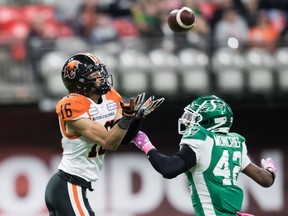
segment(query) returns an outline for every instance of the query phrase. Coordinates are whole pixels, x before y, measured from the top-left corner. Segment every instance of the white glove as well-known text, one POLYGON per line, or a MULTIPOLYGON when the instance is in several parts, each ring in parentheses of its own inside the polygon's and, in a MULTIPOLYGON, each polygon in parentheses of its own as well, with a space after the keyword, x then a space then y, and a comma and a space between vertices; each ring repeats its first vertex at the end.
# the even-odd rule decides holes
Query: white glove
POLYGON ((276 169, 276 164, 270 157, 268 158, 265 160, 266 159, 261 159, 261 164, 262 168, 263 168, 272 173, 273 177, 273 181, 275 179, 276 175, 277 167, 276 169))
POLYGON ((165 98, 162 97, 162 98, 154 100, 154 96, 152 96, 148 98, 139 109, 137 113, 137 117, 144 118, 157 108, 164 102, 165 98))

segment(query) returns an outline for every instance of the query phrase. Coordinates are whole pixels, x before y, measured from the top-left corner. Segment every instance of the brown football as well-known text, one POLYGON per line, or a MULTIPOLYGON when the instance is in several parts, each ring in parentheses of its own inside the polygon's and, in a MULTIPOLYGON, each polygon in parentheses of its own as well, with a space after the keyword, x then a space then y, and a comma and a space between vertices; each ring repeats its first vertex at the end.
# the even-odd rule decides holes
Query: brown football
POLYGON ((171 11, 168 17, 168 25, 173 32, 184 32, 188 31, 194 27, 196 23, 196 16, 192 9, 191 9, 187 7, 183 7, 180 9, 175 9, 171 11))

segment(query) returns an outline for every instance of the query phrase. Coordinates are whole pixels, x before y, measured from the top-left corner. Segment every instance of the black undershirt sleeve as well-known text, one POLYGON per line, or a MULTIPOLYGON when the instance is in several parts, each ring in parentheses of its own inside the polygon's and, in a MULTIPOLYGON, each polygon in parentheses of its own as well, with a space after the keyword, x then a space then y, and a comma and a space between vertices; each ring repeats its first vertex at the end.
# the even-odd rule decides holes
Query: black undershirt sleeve
POLYGON ((163 175, 164 178, 166 178, 170 179, 175 177, 182 173, 184 173, 187 171, 196 164, 196 154, 189 146, 185 145, 181 148, 181 150, 171 156, 168 156, 161 153, 156 149, 152 150, 148 152, 148 158, 150 162, 156 171, 163 175))
POLYGON ((130 124, 130 125, 124 137, 121 142, 121 144, 125 145, 129 144, 132 140, 137 134, 139 131, 142 125, 143 119, 141 118, 134 118, 130 124))

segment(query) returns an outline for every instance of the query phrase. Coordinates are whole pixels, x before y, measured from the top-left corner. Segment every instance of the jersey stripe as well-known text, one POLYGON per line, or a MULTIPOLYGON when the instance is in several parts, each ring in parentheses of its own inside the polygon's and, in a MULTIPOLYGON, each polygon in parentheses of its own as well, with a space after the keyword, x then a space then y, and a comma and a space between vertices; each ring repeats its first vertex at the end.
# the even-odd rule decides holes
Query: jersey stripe
POLYGON ((79 186, 72 184, 68 182, 67 184, 69 195, 70 201, 72 205, 74 211, 76 215, 77 216, 89 216, 89 213, 86 208, 84 202, 82 198, 83 197, 82 192, 82 188, 79 186))
POLYGON ((198 194, 200 200, 202 204, 202 208, 206 216, 207 215, 212 216, 216 216, 216 214, 213 207, 212 202, 209 191, 208 190, 207 185, 203 182, 205 182, 204 176, 202 175, 195 175, 193 178, 197 192, 200 192, 201 190, 201 194, 198 194), (197 187, 201 185, 201 188, 199 188, 197 187))
POLYGON ((194 174, 193 176, 191 173, 191 169, 189 173, 190 179, 193 178, 193 184, 199 198, 204 215, 215 216, 216 216, 216 213, 214 209, 211 196, 209 191, 204 177, 203 172, 208 169, 209 165, 211 161, 211 156, 214 143, 212 138, 210 137, 206 137, 206 140, 201 140, 191 139, 185 138, 181 140, 181 143, 185 144, 190 146, 196 154, 197 159, 197 163, 200 159, 201 155, 206 155, 204 156, 208 158, 207 159, 202 161, 201 165, 197 164, 197 171, 193 170, 194 174))

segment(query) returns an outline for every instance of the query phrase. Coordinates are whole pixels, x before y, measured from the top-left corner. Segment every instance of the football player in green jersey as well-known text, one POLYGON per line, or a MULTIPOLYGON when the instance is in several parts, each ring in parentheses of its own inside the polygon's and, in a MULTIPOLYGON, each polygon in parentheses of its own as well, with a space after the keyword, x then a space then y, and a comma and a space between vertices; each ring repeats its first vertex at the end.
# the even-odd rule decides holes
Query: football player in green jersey
POLYGON ((162 174, 164 178, 173 178, 182 173, 185 173, 189 182, 189 186, 192 192, 191 197, 196 216, 223 216, 250 215, 245 213, 240 213, 243 200, 243 191, 236 183, 240 172, 244 173, 260 185, 264 187, 270 187, 274 182, 276 175, 276 166, 274 161, 270 158, 261 160, 261 167, 253 164, 247 154, 247 149, 244 137, 237 133, 229 132, 231 126, 233 122, 233 113, 229 105, 222 99, 213 95, 196 98, 192 103, 185 107, 183 115, 179 119, 179 133, 183 135, 180 144, 180 150, 172 156, 168 156, 161 153, 154 147, 145 133, 140 131, 133 140, 134 144, 145 153, 155 170, 162 174))

